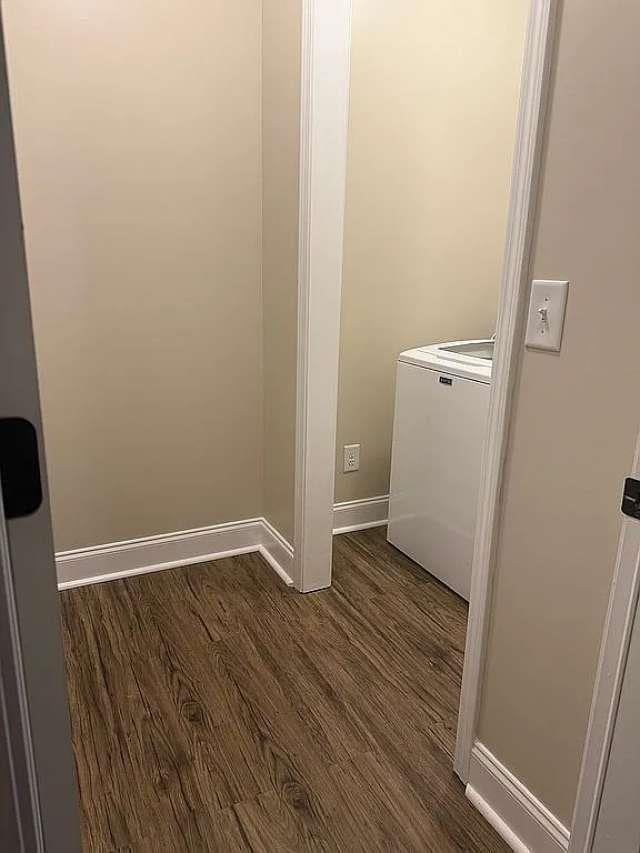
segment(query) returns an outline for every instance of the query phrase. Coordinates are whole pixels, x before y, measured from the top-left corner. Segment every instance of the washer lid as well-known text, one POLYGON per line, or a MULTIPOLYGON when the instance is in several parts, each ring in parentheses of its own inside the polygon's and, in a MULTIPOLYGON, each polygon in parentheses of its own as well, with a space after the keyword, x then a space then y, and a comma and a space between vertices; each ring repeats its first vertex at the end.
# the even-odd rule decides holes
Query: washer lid
POLYGON ((492 370, 492 353, 493 341, 489 339, 447 342, 409 350, 401 353, 399 357, 399 361, 448 374, 483 382, 490 383, 492 370))

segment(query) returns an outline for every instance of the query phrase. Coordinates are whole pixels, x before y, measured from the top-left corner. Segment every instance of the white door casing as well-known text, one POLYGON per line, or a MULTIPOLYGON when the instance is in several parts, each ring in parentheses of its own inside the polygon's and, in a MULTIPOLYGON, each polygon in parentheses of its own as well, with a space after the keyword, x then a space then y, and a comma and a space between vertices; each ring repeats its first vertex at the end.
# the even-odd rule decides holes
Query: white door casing
MULTIPOLYGON (((0 500, 0 667, 2 671, 2 730, 8 734, 13 793, 21 838, 19 850, 53 853, 73 853, 80 850, 80 829, 63 656, 60 617, 42 435, 38 386, 7 76, 2 29, 0 25, 0 259, 0 417, 5 425, 17 421, 30 424, 38 443, 29 460, 38 459, 42 500, 34 500, 28 509, 6 512, 11 489, 4 489, 4 503, 0 500)), ((17 453, 3 429, 3 452, 17 453)), ((12 482, 24 488, 23 466, 12 482)), ((7 469, 3 466, 3 486, 7 486, 7 469)), ((23 444, 14 458, 24 458, 23 444)))
MULTIPOLYGON (((640 761, 633 760, 640 755, 640 738, 638 704, 640 700, 640 629, 638 622, 638 603, 640 592, 640 521, 624 516, 604 630, 582 763, 569 849, 571 853, 637 853, 640 836, 640 798, 640 761)), ((640 478, 640 434, 632 470, 635 478, 640 478)))

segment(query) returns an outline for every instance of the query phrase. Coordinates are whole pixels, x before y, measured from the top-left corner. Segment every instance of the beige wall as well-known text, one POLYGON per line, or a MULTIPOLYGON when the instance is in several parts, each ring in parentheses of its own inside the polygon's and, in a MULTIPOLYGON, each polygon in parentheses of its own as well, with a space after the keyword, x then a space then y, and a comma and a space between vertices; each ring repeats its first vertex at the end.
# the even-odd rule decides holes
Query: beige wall
POLYGON ((560 356, 526 351, 523 358, 508 459, 504 511, 480 734, 487 747, 567 824, 571 817, 601 635, 620 526, 619 504, 622 479, 630 469, 640 418, 637 345, 640 310, 640 244, 637 225, 640 220, 640 114, 638 105, 640 6, 628 0, 615 4, 615 10, 596 0, 565 0, 552 105, 534 269, 534 277, 571 279, 565 335, 560 356))
POLYGON ((262 256, 264 413, 264 515, 289 541, 293 542, 296 395, 298 198, 299 152, 301 0, 263 0, 262 77, 262 141, 263 189, 262 256))
POLYGON ((22 0, 4 5, 23 207, 52 494, 56 547, 63 549, 182 529, 258 515, 261 511, 260 236, 259 63, 260 4, 255 0, 182 0, 85 3, 78 0, 22 0))
POLYGON ((396 356, 406 348, 441 341, 490 335, 494 329, 503 249, 527 0, 428 0, 403 0, 395 4, 379 0, 354 0, 352 68, 338 422, 336 500, 348 500, 388 493, 396 356), (360 472, 342 474, 342 446, 347 443, 362 443, 360 472))

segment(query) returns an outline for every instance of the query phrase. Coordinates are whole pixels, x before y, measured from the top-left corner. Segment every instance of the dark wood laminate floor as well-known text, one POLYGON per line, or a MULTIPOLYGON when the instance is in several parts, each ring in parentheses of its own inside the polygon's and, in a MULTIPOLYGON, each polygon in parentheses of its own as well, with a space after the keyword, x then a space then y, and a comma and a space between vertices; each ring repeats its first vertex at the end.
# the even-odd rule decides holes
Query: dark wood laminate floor
POLYGON ((259 555, 248 555, 62 593, 66 654, 85 847, 90 851, 409 851, 507 851, 505 845, 468 802, 451 768, 466 622, 466 604, 387 544, 380 529, 335 538, 334 583, 329 591, 302 596, 285 588, 259 555))

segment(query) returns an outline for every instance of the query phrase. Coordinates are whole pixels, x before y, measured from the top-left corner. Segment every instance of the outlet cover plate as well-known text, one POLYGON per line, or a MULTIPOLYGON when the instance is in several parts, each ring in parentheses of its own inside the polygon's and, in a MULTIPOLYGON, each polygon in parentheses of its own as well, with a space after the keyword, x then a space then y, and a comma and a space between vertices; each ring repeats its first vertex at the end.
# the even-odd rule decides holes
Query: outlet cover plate
POLYGON ((559 281, 534 280, 532 284, 526 336, 526 347, 531 348, 556 352, 560 352, 564 323, 569 281, 559 281))

